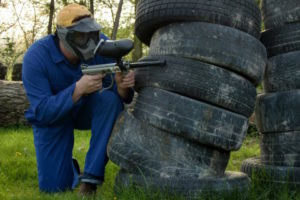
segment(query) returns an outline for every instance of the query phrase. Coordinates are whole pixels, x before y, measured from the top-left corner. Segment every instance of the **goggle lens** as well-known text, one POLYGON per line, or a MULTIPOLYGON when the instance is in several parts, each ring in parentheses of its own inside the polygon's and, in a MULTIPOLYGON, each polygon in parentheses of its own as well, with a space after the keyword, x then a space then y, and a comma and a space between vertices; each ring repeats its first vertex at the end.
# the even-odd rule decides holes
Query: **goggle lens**
POLYGON ((72 35, 72 40, 76 45, 80 46, 84 46, 88 43, 90 39, 94 40, 96 44, 99 40, 99 31, 87 32, 80 32, 74 31, 72 35))

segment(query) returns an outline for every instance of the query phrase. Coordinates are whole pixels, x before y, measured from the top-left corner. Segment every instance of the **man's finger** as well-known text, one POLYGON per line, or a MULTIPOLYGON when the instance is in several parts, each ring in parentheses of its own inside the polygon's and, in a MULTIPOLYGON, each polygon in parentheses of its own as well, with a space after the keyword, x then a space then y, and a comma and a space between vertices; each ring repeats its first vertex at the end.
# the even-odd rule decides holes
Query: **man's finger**
POLYGON ((133 87, 135 84, 135 82, 133 81, 129 82, 124 82, 123 81, 122 86, 127 87, 133 87))
POLYGON ((129 76, 131 77, 125 77, 121 80, 126 81, 134 80, 136 78, 133 76, 129 76))
POLYGON ((122 84, 131 84, 135 83, 135 80, 130 80, 126 81, 123 81, 122 84))
POLYGON ((102 80, 102 78, 103 78, 101 74, 96 74, 98 75, 90 75, 90 79, 93 80, 102 80))
POLYGON ((128 72, 124 77, 125 78, 133 77, 134 76, 134 72, 132 70, 128 72))

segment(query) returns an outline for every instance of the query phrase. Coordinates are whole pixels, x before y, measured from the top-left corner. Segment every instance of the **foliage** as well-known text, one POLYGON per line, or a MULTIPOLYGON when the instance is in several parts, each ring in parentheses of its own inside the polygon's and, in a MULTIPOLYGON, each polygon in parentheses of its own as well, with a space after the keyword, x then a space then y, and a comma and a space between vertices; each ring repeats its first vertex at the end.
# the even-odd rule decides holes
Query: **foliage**
MULTIPOLYGON (((47 25, 49 18, 50 9, 49 4, 50 0, 39 0, 41 1, 31 0, 27 1, 23 0, 17 0, 15 1, 9 1, 0 8, 2 13, 9 12, 13 14, 11 19, 3 20, 0 23, 1 30, 0 35, 1 38, 9 38, 9 42, 14 42, 13 47, 19 50, 20 53, 24 53, 33 42, 47 34, 47 25)), ((111 36, 113 25, 113 23, 119 0, 94 0, 95 13, 95 17, 100 24, 104 27, 103 31, 107 36, 111 36)), ((133 39, 134 35, 133 26, 134 28, 134 1, 125 1, 121 17, 120 26, 118 32, 117 38, 129 38, 133 39)), ((52 32, 54 32, 56 27, 55 18, 58 11, 64 6, 71 3, 78 3, 89 7, 91 0, 60 0, 55 2, 55 8, 52 32)), ((11 61, 15 60, 15 54, 6 54, 4 58, 11 61)), ((0 41, 1 46, 6 48, 6 44, 3 44, 3 41, 0 41)), ((0 49, 3 53, 5 49, 0 49)), ((7 65, 8 65, 6 61, 2 61, 7 65)), ((4 59, 2 55, 0 59, 4 59)), ((12 65, 13 63, 8 64, 12 65)))
POLYGON ((11 74, 13 65, 14 65, 19 56, 23 54, 23 52, 16 49, 16 43, 12 38, 6 37, 2 39, 4 43, 3 48, 4 49, 0 49, 0 59, 3 64, 8 67, 7 78, 9 81, 11 74))
POLYGON ((259 6, 261 4, 261 0, 256 0, 256 2, 259 6))

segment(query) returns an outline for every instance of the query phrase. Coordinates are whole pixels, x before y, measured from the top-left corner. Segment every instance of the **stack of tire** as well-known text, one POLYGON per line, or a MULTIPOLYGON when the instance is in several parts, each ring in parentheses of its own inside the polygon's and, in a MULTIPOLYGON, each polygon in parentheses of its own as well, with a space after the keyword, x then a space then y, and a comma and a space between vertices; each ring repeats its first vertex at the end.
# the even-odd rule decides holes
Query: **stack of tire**
POLYGON ((12 80, 15 81, 22 81, 22 63, 16 63, 15 65, 14 63, 12 74, 12 80))
POLYGON ((6 75, 7 71, 7 67, 5 66, 0 62, 0 80, 5 80, 6 75))
POLYGON ((208 192, 243 190, 248 188, 250 181, 246 174, 238 172, 225 172, 231 152, 240 148, 247 132, 249 118, 254 110, 256 95, 256 86, 261 82, 267 60, 267 54, 265 48, 259 40, 261 19, 260 11, 254 0, 216 0, 212 1, 202 0, 140 0, 137 7, 136 23, 135 31, 140 40, 149 46, 149 55, 140 61, 159 60, 166 60, 166 66, 156 67, 147 67, 136 70, 136 89, 138 93, 138 97, 132 113, 126 112, 122 113, 115 126, 108 145, 108 157, 121 168, 116 180, 116 186, 122 186, 137 185, 151 190, 164 190, 174 193, 178 193, 188 198, 196 198, 201 194, 208 192))
POLYGON ((300 182, 300 80, 300 0, 262 0, 262 14, 266 30, 262 34, 261 41, 266 46, 268 54, 268 63, 263 83, 265 94, 258 96, 255 109, 256 117, 256 121, 258 128, 261 133, 261 157, 248 159, 244 161, 241 170, 250 175, 254 174, 263 181, 269 182, 270 184, 279 186, 286 185, 299 188, 300 182))

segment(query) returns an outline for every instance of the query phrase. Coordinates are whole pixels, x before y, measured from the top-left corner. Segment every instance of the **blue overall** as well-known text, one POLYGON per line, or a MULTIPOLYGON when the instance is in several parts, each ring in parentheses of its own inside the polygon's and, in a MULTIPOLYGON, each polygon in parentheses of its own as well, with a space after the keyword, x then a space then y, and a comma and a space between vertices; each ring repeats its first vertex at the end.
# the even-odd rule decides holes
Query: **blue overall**
MULTIPOLYGON (((70 64, 59 49, 57 36, 49 35, 35 42, 28 50, 24 58, 23 65, 23 82, 30 105, 29 109, 25 112, 25 116, 32 125, 33 130, 37 161, 39 185, 41 191, 50 192, 64 191, 68 189, 72 189, 78 184, 78 174, 72 162, 72 153, 74 141, 74 129, 80 129, 82 130, 91 129, 90 146, 86 156, 83 176, 93 179, 97 183, 101 183, 104 178, 104 174, 105 166, 108 160, 106 152, 107 143, 117 116, 123 109, 123 101, 119 96, 116 89, 116 83, 112 88, 101 93, 97 92, 84 96, 77 102, 73 104, 72 97, 76 82, 81 78, 82 74, 80 67, 81 62, 76 66, 70 64)), ((96 56, 93 60, 86 64, 101 64, 113 62, 112 59, 96 56)), ((110 84, 110 77, 106 76, 102 82, 105 87, 110 84)), ((130 96, 124 103, 130 102, 134 93, 132 90, 130 96)), ((106 39, 105 35, 101 35, 102 38, 106 39)))

